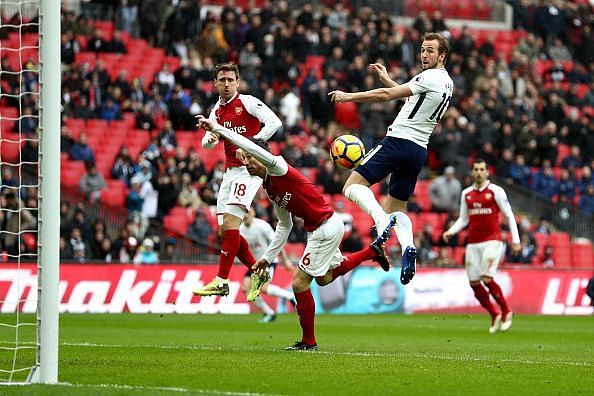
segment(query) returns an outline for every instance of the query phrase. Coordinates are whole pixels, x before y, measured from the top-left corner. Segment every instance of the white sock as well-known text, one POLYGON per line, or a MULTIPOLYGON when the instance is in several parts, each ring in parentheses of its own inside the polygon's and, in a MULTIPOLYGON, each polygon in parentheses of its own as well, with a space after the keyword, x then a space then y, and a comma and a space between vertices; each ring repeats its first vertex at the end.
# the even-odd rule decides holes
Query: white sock
POLYGON ((344 192, 345 197, 354 202, 364 211, 372 217, 377 227, 386 218, 386 214, 376 199, 372 191, 366 186, 359 184, 351 184, 344 192))
POLYGON ((282 298, 288 300, 294 300, 295 298, 293 293, 276 285, 270 284, 268 284, 266 293, 271 296, 274 296, 282 298))
POLYGON ((228 283, 228 279, 224 279, 218 276, 217 277, 216 275, 215 280, 217 280, 219 284, 221 283, 225 284, 228 283))
POLYGON ((275 313, 273 309, 260 297, 258 296, 254 302, 253 302, 255 306, 259 308, 267 315, 274 315, 275 313))
POLYGON ((409 246, 413 246, 414 247, 412 223, 409 217, 405 213, 401 212, 395 212, 395 214, 397 221, 393 228, 394 228, 402 249, 402 253, 404 254, 404 250, 409 246))

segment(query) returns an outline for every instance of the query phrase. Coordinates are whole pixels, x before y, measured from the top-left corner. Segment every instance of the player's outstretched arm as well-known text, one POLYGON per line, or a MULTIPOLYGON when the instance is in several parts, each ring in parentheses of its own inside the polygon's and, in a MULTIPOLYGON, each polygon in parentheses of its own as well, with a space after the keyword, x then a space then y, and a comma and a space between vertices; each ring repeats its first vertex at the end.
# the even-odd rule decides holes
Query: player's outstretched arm
POLYGON ((273 206, 277 216, 278 220, 275 230, 275 234, 262 258, 263 259, 270 263, 277 257, 287 241, 293 225, 291 214, 285 209, 273 203, 273 206))
POLYGON ((380 88, 367 91, 353 93, 349 93, 338 90, 333 91, 328 94, 333 102, 338 103, 348 102, 367 103, 382 102, 412 96, 412 90, 406 85, 397 85, 397 86, 386 88, 380 88))
POLYGON ((369 65, 369 71, 377 74, 379 78, 383 85, 387 87, 394 87, 399 85, 389 77, 389 75, 385 66, 381 64, 377 63, 373 63, 369 65))
POLYGON ((230 130, 208 119, 201 115, 197 115, 198 125, 199 126, 216 135, 220 135, 234 144, 247 152, 267 167, 272 167, 276 165, 275 156, 241 135, 230 130))

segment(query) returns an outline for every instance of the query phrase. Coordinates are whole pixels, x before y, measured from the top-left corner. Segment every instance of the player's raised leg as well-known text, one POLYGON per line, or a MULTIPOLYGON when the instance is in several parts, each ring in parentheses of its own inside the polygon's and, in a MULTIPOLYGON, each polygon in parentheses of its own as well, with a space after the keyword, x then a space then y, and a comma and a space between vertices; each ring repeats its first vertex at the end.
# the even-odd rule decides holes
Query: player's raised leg
POLYGON ((426 149, 408 140, 390 137, 386 137, 376 148, 372 150, 349 177, 343 189, 345 196, 356 203, 365 211, 373 217, 378 233, 377 243, 383 243, 389 235, 392 226, 401 245, 403 257, 403 264, 401 272, 401 284, 408 284, 415 274, 416 256, 416 251, 413 240, 412 222, 405 212, 408 199, 414 191, 418 174, 422 168, 426 157, 426 149), (390 174, 389 193, 382 209, 368 186, 384 180, 390 174))
POLYGON ((376 261, 385 271, 389 271, 390 264, 389 259, 385 250, 384 245, 374 245, 348 255, 343 256, 339 266, 330 271, 331 275, 327 283, 320 283, 320 279, 316 278, 317 283, 321 285, 329 283, 338 277, 343 275, 351 271, 365 261, 370 260, 376 261))
POLYGON ((373 193, 369 187, 371 184, 361 175, 357 171, 353 171, 347 180, 343 188, 343 193, 345 197, 357 204, 361 209, 373 218, 379 238, 386 231, 388 235, 383 239, 383 243, 389 237, 390 227, 385 226, 389 223, 388 215, 377 201, 373 193))

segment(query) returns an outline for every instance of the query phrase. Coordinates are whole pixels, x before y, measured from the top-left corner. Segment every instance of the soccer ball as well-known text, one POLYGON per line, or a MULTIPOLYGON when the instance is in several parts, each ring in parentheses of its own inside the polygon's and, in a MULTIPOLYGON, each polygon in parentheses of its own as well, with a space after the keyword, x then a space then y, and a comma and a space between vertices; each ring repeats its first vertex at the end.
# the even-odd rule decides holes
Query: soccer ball
POLYGON ((351 169, 359 165, 359 164, 363 159, 365 155, 365 148, 362 142, 358 137, 351 135, 342 135, 335 139, 332 144, 330 150, 330 158, 337 166, 346 169, 351 169))

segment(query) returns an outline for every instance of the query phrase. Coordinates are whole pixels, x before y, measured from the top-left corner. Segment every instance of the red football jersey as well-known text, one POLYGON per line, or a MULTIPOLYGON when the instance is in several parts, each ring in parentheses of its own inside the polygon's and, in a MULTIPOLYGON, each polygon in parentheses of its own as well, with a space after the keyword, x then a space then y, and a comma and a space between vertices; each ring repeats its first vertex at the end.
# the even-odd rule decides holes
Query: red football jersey
MULTIPOLYGON (((243 95, 237 94, 229 102, 222 104, 219 102, 215 105, 210 118, 226 128, 242 135, 247 138, 251 138, 260 132, 261 122, 256 116, 251 114, 257 106, 262 106, 261 102, 257 100, 256 105, 251 104, 246 106, 245 101, 253 102, 255 98, 248 95, 243 95), (250 111, 247 110, 250 106, 250 111), (212 114, 215 114, 213 119, 212 114)), ((226 160, 225 164, 226 168, 233 166, 242 166, 242 164, 236 157, 236 151, 238 147, 234 145, 227 140, 224 141, 226 160)))
POLYGON ((271 200, 278 205, 294 215, 303 219, 305 231, 312 232, 317 228, 326 220, 331 217, 334 211, 325 200, 315 185, 306 178, 296 169, 289 165, 288 171, 285 175, 279 176, 267 175, 264 181, 263 186, 271 200))
POLYGON ((501 240, 500 217, 501 210, 497 200, 507 202, 507 198, 502 188, 489 182, 483 189, 477 190, 471 186, 465 189, 462 194, 464 198, 461 208, 461 216, 465 210, 469 218, 468 238, 467 243, 476 243, 493 240, 501 240))

